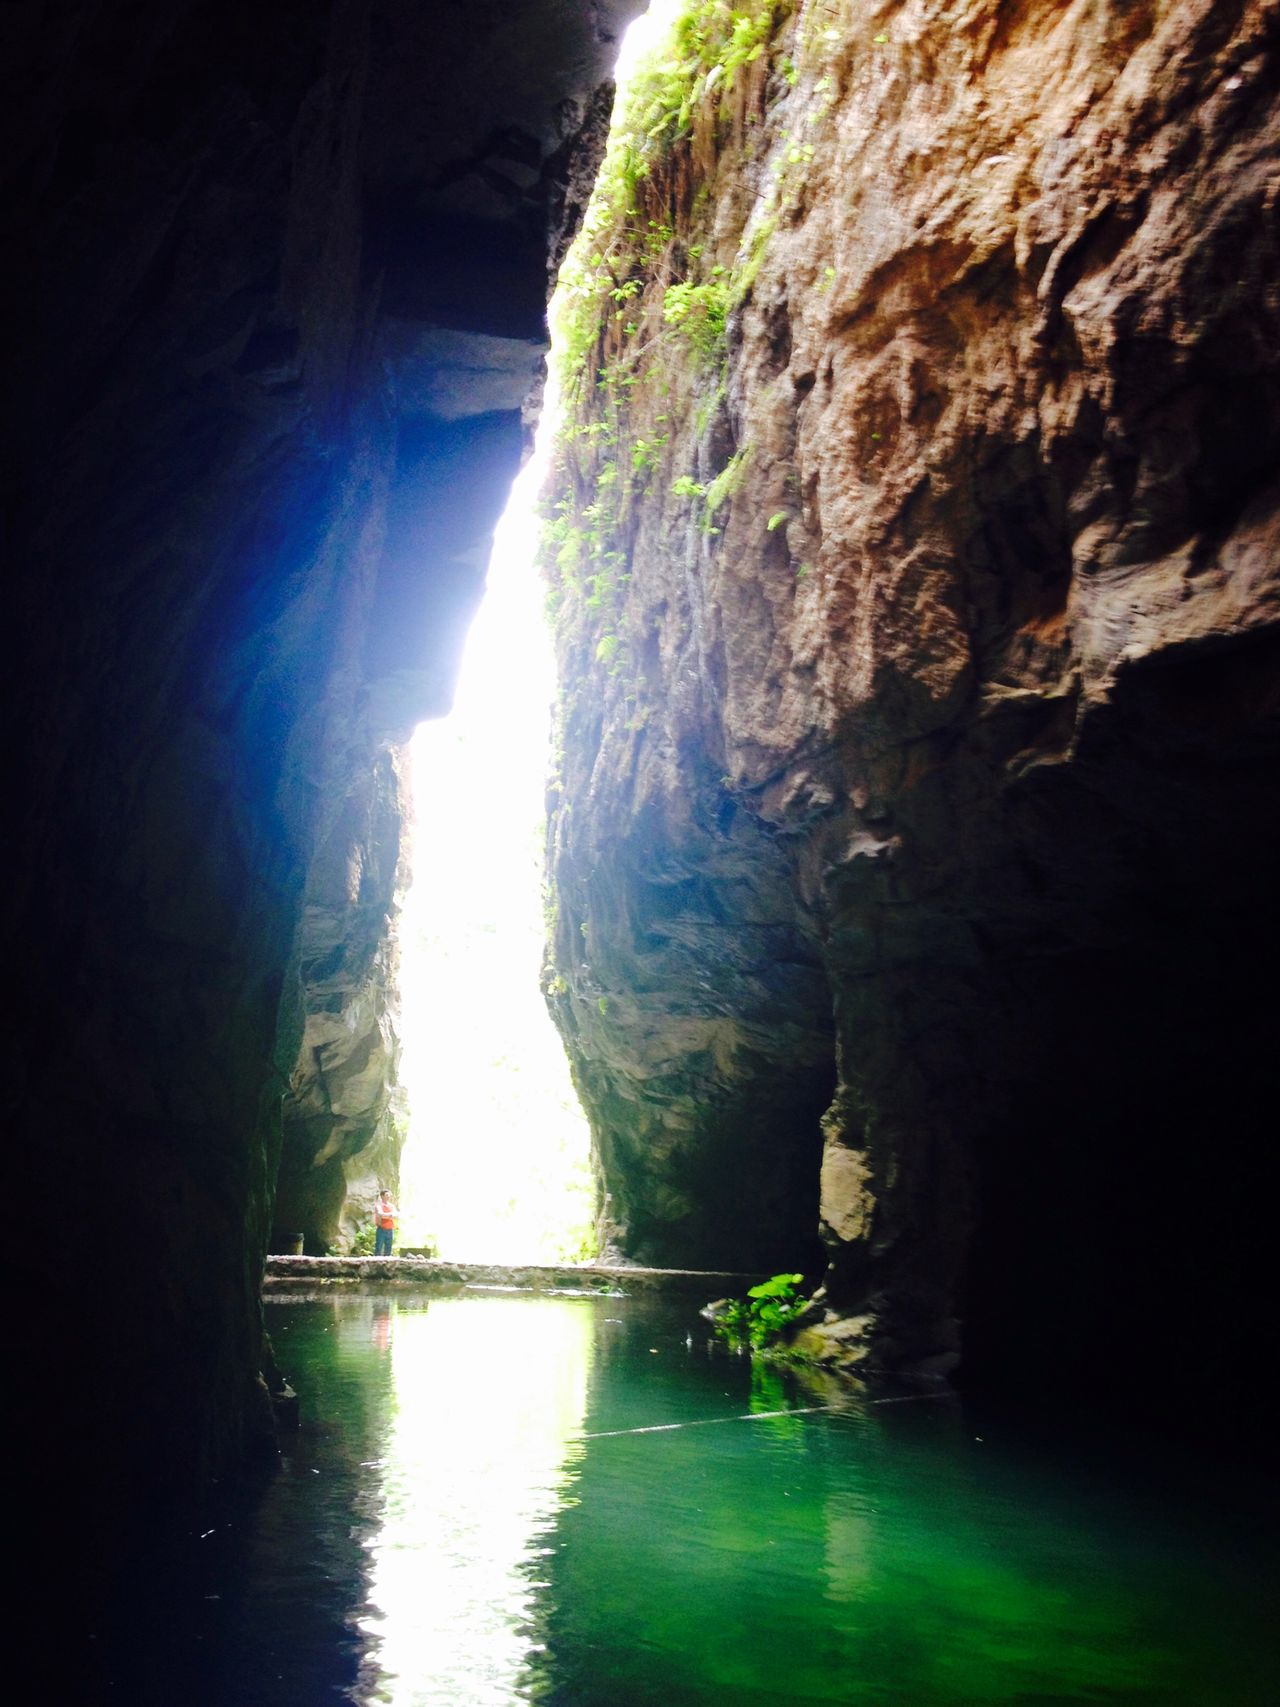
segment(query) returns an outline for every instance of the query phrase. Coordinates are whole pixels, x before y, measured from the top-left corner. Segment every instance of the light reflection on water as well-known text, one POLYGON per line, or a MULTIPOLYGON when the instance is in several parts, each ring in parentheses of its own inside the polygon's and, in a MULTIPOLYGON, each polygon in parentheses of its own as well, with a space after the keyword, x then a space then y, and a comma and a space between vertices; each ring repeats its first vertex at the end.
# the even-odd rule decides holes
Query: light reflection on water
POLYGON ((955 1402, 877 1406, 710 1345, 692 1305, 477 1294, 427 1300, 406 1294, 272 1303, 267 1316, 280 1361, 303 1395, 303 1427, 248 1518, 210 1536, 208 1568, 184 1624, 147 1618, 145 1659, 111 1699, 139 1707, 607 1707, 794 1707, 815 1702, 921 1707, 1106 1703, 1111 1707, 1240 1707, 1274 1700, 1274 1642, 1266 1591, 1274 1556, 1247 1477, 1208 1482, 1198 1464, 1151 1476, 1097 1437, 1034 1444, 1007 1418, 977 1428, 955 1402))
POLYGON ((368 1609, 356 1621, 369 1643, 360 1686, 360 1699, 389 1707, 492 1707, 518 1700, 518 1681, 532 1645, 531 1624, 535 1597, 542 1588, 537 1569, 571 1485, 586 1405, 592 1324, 588 1312, 568 1306, 529 1309, 529 1300, 488 1298, 481 1311, 448 1303, 391 1316, 393 1411, 380 1478, 381 1522, 365 1542, 369 1557, 368 1609), (455 1386, 450 1372, 466 1370, 465 1388, 455 1386), (478 1338, 490 1355, 477 1358, 478 1338))

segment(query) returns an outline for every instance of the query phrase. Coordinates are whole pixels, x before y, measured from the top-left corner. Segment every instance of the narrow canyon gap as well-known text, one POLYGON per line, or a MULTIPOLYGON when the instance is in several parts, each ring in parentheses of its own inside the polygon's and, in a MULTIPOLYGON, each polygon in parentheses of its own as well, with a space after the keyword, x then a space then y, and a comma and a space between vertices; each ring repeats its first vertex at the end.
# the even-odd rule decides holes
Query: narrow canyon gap
MULTIPOLYGON (((654 1260, 767 1262, 821 1225, 831 1268, 814 1350, 849 1365, 944 1369, 963 1347, 975 1374, 1235 1383, 1264 1337, 1276 916, 1276 5, 1273 0, 808 1, 743 7, 743 50, 691 50, 638 192, 644 223, 612 252, 614 298, 586 291, 582 393, 561 484, 563 753, 551 843, 557 909, 548 990, 594 1124, 623 1248, 654 1260)), ((15 1328, 27 1484, 57 1472, 84 1499, 73 1560, 94 1550, 97 1525, 149 1490, 194 1491, 264 1429, 258 1284, 274 1206, 289 1228, 332 1224, 342 1163, 386 1128, 385 933, 399 859, 398 748, 416 721, 443 710, 542 357, 548 270, 583 205, 604 140, 611 66, 632 4, 71 2, 7 8, 4 539, 16 645, 4 680, 13 819, 5 847, 12 1278, 41 1292, 15 1328)))
MULTIPOLYGON (((513 1264, 568 1261, 594 1253, 595 1193, 588 1125, 573 1089, 563 1045, 546 1010, 540 987, 545 911, 542 850, 555 660, 535 558, 539 533, 537 507, 556 404, 549 387, 533 448, 494 534, 485 598, 467 637, 450 715, 420 725, 409 748, 417 817, 410 830, 412 880, 399 919, 400 1077, 408 1126, 399 1159, 400 1249, 426 1246, 443 1259, 513 1264)), ((348 1191, 348 1214, 374 1184, 369 1151, 353 1162, 368 1182, 364 1193, 348 1191)))

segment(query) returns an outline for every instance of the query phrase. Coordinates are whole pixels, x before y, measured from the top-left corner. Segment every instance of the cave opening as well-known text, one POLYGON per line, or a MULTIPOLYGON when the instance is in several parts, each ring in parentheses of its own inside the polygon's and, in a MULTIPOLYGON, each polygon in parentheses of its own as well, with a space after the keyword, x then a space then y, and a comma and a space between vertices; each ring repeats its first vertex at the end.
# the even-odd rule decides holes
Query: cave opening
MULTIPOLYGON (((762 1272, 801 1268, 816 1281, 826 1261, 818 1232, 821 1128, 836 1083, 829 991, 817 971, 815 946, 766 926, 759 955, 781 968, 749 974, 788 987, 767 997, 767 1013, 737 1026, 738 979, 717 961, 726 923, 719 887, 643 870, 644 852, 606 843, 596 869, 603 884, 632 885, 637 941, 681 933, 701 914, 710 927, 696 975, 710 997, 711 1070, 689 1089, 704 1111, 655 1134, 649 1114, 668 1093, 613 1098, 594 1061, 578 1055, 576 1089, 539 988, 539 968, 562 901, 542 877, 547 807, 561 785, 550 749, 547 709, 555 694, 554 597, 534 562, 542 520, 533 513, 562 418, 557 376, 573 312, 559 290, 548 307, 552 345, 534 452, 515 484, 493 540, 484 599, 470 618, 450 710, 419 727, 407 752, 406 863, 412 875, 397 924, 398 1080, 370 1150, 344 1163, 338 1250, 368 1228, 373 1194, 389 1173, 399 1176, 400 1249, 498 1263, 585 1259, 599 1249, 642 1264, 762 1272), (595 1124, 594 1148, 579 1092, 595 1124)), ((583 920, 577 945, 590 960, 572 980, 575 1004, 602 1030, 641 1026, 617 943, 592 939, 583 920)), ((615 69, 618 112, 625 109, 629 82, 686 10, 681 0, 656 0, 626 31, 615 69)), ((437 557, 448 526, 432 515, 417 523, 412 498, 397 503, 401 583, 411 584, 418 560, 437 557)), ((734 858, 778 865, 745 819, 717 800, 713 835, 739 847, 734 858)), ((449 437, 450 484, 475 498, 465 435, 449 437)), ((554 962, 540 970, 549 994, 559 1002, 565 982, 554 962)), ((386 642, 412 626, 403 612, 378 627, 386 642)), ((572 717, 561 705, 555 719, 559 741, 572 717)), ((424 460, 416 440, 405 476, 424 460)))
POLYGON ((400 1246, 463 1261, 513 1264, 583 1260, 595 1253, 595 1195, 588 1126, 570 1079, 565 1052, 546 1011, 540 985, 545 919, 542 852, 555 664, 535 556, 539 524, 536 508, 554 410, 549 398, 530 459, 518 477, 494 536, 484 600, 468 633, 453 707, 445 718, 420 725, 409 747, 411 816, 407 833, 411 881, 399 919, 399 1084, 404 1100, 399 1168, 400 1246))
MULTIPOLYGON (((372 239, 391 315, 381 348, 395 385, 395 445, 364 668, 395 719, 408 695, 418 726, 412 740, 393 735, 338 817, 311 872, 301 954, 305 1019, 301 1049, 290 1079, 270 1247, 275 1253, 360 1254, 371 1248, 376 1191, 390 1183, 400 1206, 399 1248, 463 1260, 520 1262, 584 1258, 597 1247, 595 1162, 585 1118, 538 987, 547 912, 540 875, 549 765, 547 727, 555 670, 536 553, 535 502, 557 413, 552 378, 543 397, 544 319, 510 314, 516 279, 496 310, 486 295, 488 275, 461 293, 449 266, 455 243, 423 229, 415 207, 393 196, 379 200, 372 239), (513 485, 532 405, 541 400, 535 449, 513 485)), ((598 19, 599 44, 612 47, 619 81, 680 10, 673 0, 659 0, 619 36, 598 19)), ((545 239, 546 198, 588 195, 571 177, 567 184, 533 186, 529 241, 545 239)), ((490 139, 496 158, 521 160, 531 145, 512 131, 490 139)), ((585 136, 608 116, 598 101, 576 120, 585 136)), ((468 251, 491 246, 485 229, 472 232, 468 251)), ((490 193, 494 169, 481 161, 474 170, 490 193)))

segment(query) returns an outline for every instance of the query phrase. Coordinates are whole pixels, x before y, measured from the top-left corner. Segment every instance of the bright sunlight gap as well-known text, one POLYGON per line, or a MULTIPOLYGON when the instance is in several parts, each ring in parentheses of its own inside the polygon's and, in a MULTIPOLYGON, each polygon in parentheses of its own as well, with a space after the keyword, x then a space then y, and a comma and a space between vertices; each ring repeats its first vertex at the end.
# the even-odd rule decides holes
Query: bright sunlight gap
MULTIPOLYGON (((545 471, 558 406, 551 381, 533 455, 516 482, 495 536, 484 600, 465 646, 455 707, 447 719, 420 725, 411 743, 413 881, 401 916, 402 1077, 411 1115, 401 1166, 401 1242, 410 1246, 434 1239, 443 1258, 513 1264, 581 1259, 593 1255, 594 1200, 587 1125, 571 1083, 565 1053, 543 1004, 539 983, 544 924, 542 858, 554 656, 535 559, 538 529, 535 504, 545 471)), ((626 33, 616 70, 619 85, 670 24, 679 0, 658 0, 626 33)))

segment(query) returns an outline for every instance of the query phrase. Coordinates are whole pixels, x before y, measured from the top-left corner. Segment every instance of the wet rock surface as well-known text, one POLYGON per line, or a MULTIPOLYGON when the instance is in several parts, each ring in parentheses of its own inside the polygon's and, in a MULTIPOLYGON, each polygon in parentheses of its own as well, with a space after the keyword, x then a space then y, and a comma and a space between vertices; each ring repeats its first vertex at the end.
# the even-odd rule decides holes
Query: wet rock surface
POLYGON ((1238 1393, 1268 1318, 1266 1170, 1275 1014, 1280 500, 1275 152, 1280 12, 1274 4, 832 4, 776 9, 764 57, 704 90, 691 127, 642 181, 636 238, 618 236, 609 265, 624 298, 604 299, 584 390, 551 495, 574 523, 557 566, 564 752, 549 832, 557 907, 547 988, 597 1134, 621 1249, 662 1260, 740 1260, 755 1236, 778 1268, 819 1221, 828 1254, 823 1355, 849 1366, 936 1370, 964 1361, 972 1377, 1135 1391, 1185 1367, 1238 1393), (663 310, 673 283, 721 293, 726 331, 700 352, 663 310))

